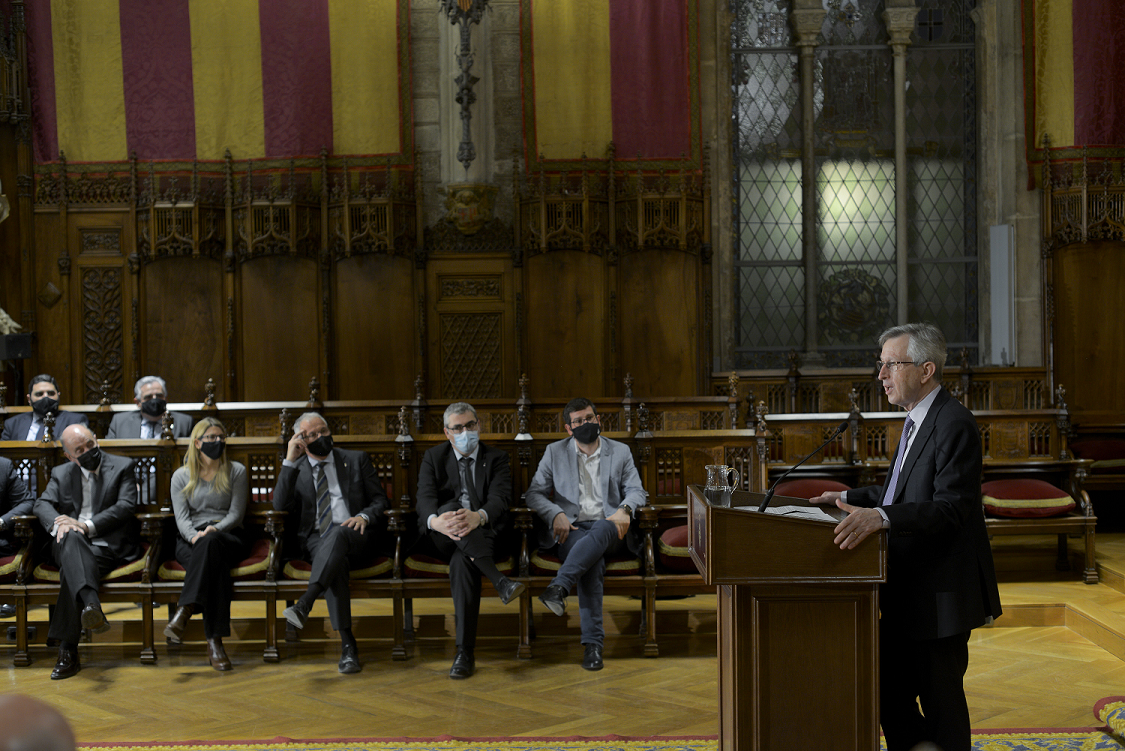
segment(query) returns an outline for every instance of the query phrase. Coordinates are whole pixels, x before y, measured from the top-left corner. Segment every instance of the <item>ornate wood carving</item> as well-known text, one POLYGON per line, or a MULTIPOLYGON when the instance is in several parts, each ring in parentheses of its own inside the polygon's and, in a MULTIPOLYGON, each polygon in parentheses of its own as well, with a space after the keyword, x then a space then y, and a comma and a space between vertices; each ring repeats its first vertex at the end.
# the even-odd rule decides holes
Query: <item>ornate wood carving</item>
POLYGON ((98 402, 102 382, 107 380, 118 393, 122 390, 124 377, 123 370, 124 365, 121 290, 122 272, 120 268, 84 268, 81 273, 82 307, 82 335, 84 400, 89 403, 98 402))
POLYGON ((80 253, 84 255, 121 255, 121 229, 103 229, 83 228, 80 232, 80 253))
POLYGON ((502 316, 499 312, 476 314, 447 314, 441 316, 441 357, 443 398, 479 399, 501 397, 502 369, 501 348, 502 316))
POLYGON ((500 277, 492 277, 490 278, 442 278, 440 284, 440 295, 441 299, 450 298, 490 298, 499 299, 502 293, 500 277))

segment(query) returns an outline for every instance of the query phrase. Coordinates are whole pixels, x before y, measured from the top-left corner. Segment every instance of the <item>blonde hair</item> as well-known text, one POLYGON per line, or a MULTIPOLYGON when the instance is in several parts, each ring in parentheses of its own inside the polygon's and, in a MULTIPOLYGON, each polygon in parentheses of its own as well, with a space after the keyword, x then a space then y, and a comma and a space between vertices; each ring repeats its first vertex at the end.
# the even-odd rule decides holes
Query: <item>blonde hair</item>
MULTIPOLYGON (((217 419, 212 417, 206 417, 196 424, 191 433, 191 441, 184 459, 184 465, 189 469, 189 480, 183 490, 185 498, 191 498, 194 490, 200 480, 202 468, 201 450, 196 447, 196 440, 201 439, 205 432, 212 427, 219 427, 226 434, 225 426, 217 419)), ((214 480, 214 489, 220 493, 227 493, 231 490, 230 475, 230 462, 225 451, 220 460, 220 465, 214 480)))

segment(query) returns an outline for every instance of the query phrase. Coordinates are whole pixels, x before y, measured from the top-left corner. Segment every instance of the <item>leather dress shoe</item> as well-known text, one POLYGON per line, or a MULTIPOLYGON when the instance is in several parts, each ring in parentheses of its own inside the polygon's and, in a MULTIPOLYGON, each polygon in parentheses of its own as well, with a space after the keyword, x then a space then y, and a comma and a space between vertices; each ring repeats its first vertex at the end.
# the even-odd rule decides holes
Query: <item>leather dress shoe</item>
POLYGON ((89 604, 81 611, 81 625, 83 629, 91 630, 93 633, 98 634, 108 631, 110 627, 99 604, 89 604))
POLYGON ((182 637, 192 613, 191 607, 179 607, 173 617, 168 623, 163 632, 170 644, 182 644, 182 637))
POLYGON ((299 599, 294 605, 286 608, 283 612, 284 617, 289 624, 298 629, 303 629, 307 622, 309 615, 308 610, 299 599))
POLYGON ((456 653, 455 658, 449 672, 450 679, 465 679, 473 675, 475 668, 475 661, 473 651, 459 648, 456 653))
POLYGON ((503 576, 499 582, 498 590, 498 594, 503 604, 508 604, 522 595, 526 590, 526 585, 521 582, 515 581, 503 576))
POLYGON ((603 647, 597 644, 586 644, 582 663, 582 667, 587 670, 594 671, 601 670, 604 666, 602 655, 603 647))
POLYGON ((225 651, 221 638, 208 638, 207 640, 209 661, 212 668, 218 671, 228 671, 232 669, 232 665, 225 651))
POLYGON ((80 670, 80 664, 77 652, 65 647, 60 647, 58 658, 50 676, 51 680, 62 680, 76 675, 80 670))
POLYGON ((556 615, 561 616, 565 614, 566 608, 567 592, 561 585, 550 585, 546 589, 539 597, 541 602, 556 615))
POLYGON ((0 606, 0 618, 8 618, 16 616, 16 609, 14 605, 4 604, 0 606))
POLYGON ((338 665, 338 671, 343 674, 352 674, 361 672, 362 667, 358 657, 358 651, 356 645, 352 644, 343 644, 342 649, 341 658, 338 665))

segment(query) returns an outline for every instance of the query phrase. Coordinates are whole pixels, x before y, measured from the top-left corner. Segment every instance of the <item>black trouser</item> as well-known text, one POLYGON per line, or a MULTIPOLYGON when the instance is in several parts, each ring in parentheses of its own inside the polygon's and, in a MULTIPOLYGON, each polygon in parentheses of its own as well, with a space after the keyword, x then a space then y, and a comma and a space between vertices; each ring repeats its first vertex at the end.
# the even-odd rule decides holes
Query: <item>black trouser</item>
POLYGON ((306 540, 306 545, 312 564, 310 584, 315 583, 323 589, 333 628, 337 630, 351 627, 351 614, 349 580, 351 566, 362 562, 373 554, 377 548, 378 535, 370 524, 362 535, 358 530, 338 524, 332 524, 323 537, 314 532, 306 540))
POLYGON ((97 601, 97 593, 102 576, 106 575, 123 562, 108 547, 94 544, 80 531, 70 531, 57 543, 52 536, 52 552, 60 573, 60 592, 48 634, 50 638, 77 645, 81 634, 81 610, 85 605, 97 601), (86 587, 93 591, 87 593, 92 599, 87 602, 80 602, 79 598, 86 587))
POLYGON ((179 607, 191 605, 194 611, 202 613, 206 639, 230 636, 230 621, 232 590, 230 570, 246 556, 246 545, 241 535, 242 529, 231 531, 212 531, 197 540, 194 545, 178 536, 176 542, 176 559, 185 569, 184 585, 179 598, 179 607))
POLYGON ((924 741, 934 743, 944 751, 967 751, 971 748, 970 721, 963 683, 968 663, 968 632, 933 640, 912 640, 907 629, 894 629, 882 627, 880 631, 880 720, 889 751, 907 750, 924 741))
POLYGON ((457 647, 469 650, 474 650, 479 615, 482 584, 481 573, 471 559, 494 556, 495 533, 478 527, 460 540, 454 540, 439 532, 431 530, 429 536, 440 557, 448 560, 450 585, 455 612, 457 647))

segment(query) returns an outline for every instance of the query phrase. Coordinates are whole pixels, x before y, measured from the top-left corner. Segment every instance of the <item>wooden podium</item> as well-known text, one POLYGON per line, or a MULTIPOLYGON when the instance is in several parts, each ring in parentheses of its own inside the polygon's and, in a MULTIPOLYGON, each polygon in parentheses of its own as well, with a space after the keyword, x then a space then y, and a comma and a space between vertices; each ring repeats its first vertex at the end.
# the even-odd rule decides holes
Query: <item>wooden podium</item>
MULTIPOLYGON (((709 504, 701 486, 688 486, 690 553, 705 582, 718 586, 719 751, 772 751, 792 749, 879 750, 878 695, 878 585, 886 577, 886 533, 870 536, 854 550, 842 550, 833 544, 833 522, 799 519, 756 512, 765 494, 735 491, 729 507, 709 504)), ((774 496, 770 506, 809 506, 807 500, 774 496)), ((841 510, 823 509, 842 517, 841 510)))

